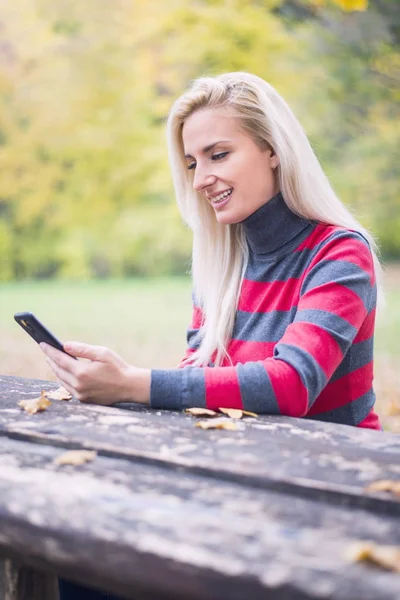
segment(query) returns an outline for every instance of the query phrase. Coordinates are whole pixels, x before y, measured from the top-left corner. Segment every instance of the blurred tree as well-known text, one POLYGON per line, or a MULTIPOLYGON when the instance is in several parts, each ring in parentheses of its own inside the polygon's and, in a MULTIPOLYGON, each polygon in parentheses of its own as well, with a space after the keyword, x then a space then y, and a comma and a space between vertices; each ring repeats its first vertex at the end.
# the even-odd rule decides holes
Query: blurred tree
MULTIPOLYGON (((164 139, 164 121, 173 100, 192 78, 203 74, 234 70, 252 71, 271 82, 288 100, 304 124, 326 168, 343 198, 361 210, 365 221, 381 236, 386 254, 400 255, 399 229, 393 213, 398 207, 397 191, 398 171, 393 156, 400 137, 394 107, 398 101, 399 39, 398 2, 370 0, 367 12, 344 12, 333 2, 313 0, 169 0, 114 0, 112 5, 94 0, 11 0, 0 6, 0 279, 59 276, 80 277, 177 272, 186 271, 190 253, 190 235, 182 226, 174 204, 164 139)), ((344 9, 361 9, 362 1, 336 0, 344 9)))
POLYGON ((370 0, 368 11, 343 14, 340 10, 320 8, 304 11, 305 3, 300 7, 297 1, 287 0, 278 8, 280 15, 307 38, 311 53, 318 56, 320 85, 315 86, 309 109, 302 108, 303 120, 319 156, 341 198, 354 209, 366 226, 370 227, 380 240, 383 255, 389 258, 400 257, 400 212, 398 150, 400 146, 400 60, 399 47, 400 3, 393 1, 370 0))

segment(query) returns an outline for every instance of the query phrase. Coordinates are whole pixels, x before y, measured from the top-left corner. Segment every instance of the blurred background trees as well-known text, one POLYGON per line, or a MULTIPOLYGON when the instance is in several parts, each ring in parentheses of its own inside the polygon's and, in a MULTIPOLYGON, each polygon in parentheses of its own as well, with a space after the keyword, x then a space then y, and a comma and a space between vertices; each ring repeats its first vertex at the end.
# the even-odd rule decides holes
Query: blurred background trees
POLYGON ((88 0, 5 0, 0 7, 0 280, 59 277, 79 278, 186 273, 190 254, 190 232, 182 225, 174 200, 167 159, 164 129, 168 109, 194 76, 244 69, 267 79, 286 98, 304 126, 323 165, 340 197, 378 237, 384 258, 400 258, 399 148, 400 144, 399 92, 400 68, 400 2, 392 0, 352 0, 132 0, 115 0, 111 3, 88 0))

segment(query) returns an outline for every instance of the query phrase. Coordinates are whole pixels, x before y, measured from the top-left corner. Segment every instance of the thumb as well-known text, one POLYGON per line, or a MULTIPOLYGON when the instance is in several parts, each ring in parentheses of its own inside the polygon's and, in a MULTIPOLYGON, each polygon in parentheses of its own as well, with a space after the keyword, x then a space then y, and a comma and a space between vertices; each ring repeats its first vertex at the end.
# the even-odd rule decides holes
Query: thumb
POLYGON ((103 362, 107 361, 108 357, 109 350, 105 347, 92 345, 80 342, 68 341, 63 344, 64 350, 68 353, 76 357, 89 359, 90 360, 103 362))

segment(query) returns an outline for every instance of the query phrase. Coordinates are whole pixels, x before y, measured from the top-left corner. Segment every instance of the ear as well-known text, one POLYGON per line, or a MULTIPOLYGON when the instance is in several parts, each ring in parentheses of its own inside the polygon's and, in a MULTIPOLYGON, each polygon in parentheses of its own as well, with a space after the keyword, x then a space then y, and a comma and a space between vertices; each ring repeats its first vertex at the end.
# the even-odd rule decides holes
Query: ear
POLYGON ((275 152, 271 147, 269 150, 269 155, 270 165, 273 170, 279 165, 279 158, 275 152))

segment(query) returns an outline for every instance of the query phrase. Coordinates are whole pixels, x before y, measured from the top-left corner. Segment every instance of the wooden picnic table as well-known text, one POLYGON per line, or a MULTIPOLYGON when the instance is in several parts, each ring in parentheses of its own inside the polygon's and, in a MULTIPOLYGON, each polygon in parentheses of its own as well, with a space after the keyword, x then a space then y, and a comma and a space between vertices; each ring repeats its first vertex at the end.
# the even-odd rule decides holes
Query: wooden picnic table
POLYGON ((398 600, 400 596, 400 573, 348 559, 347 552, 354 541, 370 541, 385 545, 400 545, 400 499, 389 492, 368 492, 365 488, 372 482, 382 479, 400 480, 400 436, 310 420, 268 416, 240 420, 238 431, 204 430, 195 427, 196 418, 183 413, 155 410, 132 404, 107 407, 80 404, 76 401, 54 401, 46 411, 31 416, 16 405, 19 400, 39 396, 41 391, 59 387, 55 383, 11 377, 0 378, 0 600, 52 600, 56 599, 56 575, 133 599, 254 600, 263 599, 398 600), (68 449, 96 450, 96 459, 81 466, 57 465, 53 461, 68 449))

